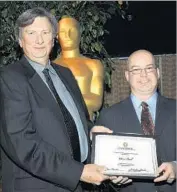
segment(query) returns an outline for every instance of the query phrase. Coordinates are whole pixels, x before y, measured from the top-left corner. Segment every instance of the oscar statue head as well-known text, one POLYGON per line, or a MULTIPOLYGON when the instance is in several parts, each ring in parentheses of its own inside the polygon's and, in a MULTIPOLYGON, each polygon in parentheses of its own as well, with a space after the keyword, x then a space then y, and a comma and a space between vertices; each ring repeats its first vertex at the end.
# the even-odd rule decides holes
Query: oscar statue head
POLYGON ((80 30, 79 24, 77 20, 71 17, 62 17, 62 18, 58 23, 58 39, 61 47, 63 51, 72 50, 79 48, 80 38, 81 35, 80 30))

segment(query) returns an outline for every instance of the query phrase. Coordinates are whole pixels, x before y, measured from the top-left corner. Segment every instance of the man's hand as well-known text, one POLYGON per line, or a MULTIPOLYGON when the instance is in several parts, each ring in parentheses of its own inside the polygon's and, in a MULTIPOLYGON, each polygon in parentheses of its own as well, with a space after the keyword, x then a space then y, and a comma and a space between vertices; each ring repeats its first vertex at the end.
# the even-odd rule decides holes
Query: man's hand
POLYGON ((90 134, 90 138, 92 141, 92 133, 98 132, 107 133, 113 133, 113 131, 108 128, 107 128, 103 126, 95 126, 91 129, 90 134))
POLYGON ((109 178, 110 177, 103 174, 103 173, 106 168, 104 166, 100 166, 95 164, 87 164, 86 166, 85 164, 80 180, 87 183, 91 183, 93 184, 100 185, 104 180, 108 180, 109 178))
POLYGON ((166 163, 162 163, 159 168, 159 173, 162 173, 162 176, 160 176, 155 179, 154 178, 154 182, 158 182, 165 181, 165 179, 168 183, 172 183, 176 178, 176 168, 177 164, 174 162, 164 162, 166 163))
POLYGON ((111 176, 110 179, 113 183, 118 185, 127 184, 133 181, 132 180, 132 179, 127 178, 129 177, 117 176, 119 177, 115 176, 111 176))

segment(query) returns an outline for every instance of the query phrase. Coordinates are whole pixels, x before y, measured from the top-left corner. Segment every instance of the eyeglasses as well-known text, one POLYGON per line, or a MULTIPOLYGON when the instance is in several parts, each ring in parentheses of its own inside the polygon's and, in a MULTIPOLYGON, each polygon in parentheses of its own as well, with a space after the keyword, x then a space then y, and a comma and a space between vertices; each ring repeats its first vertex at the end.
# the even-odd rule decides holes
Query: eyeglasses
POLYGON ((155 66, 150 66, 143 69, 139 68, 138 68, 130 70, 128 71, 131 72, 133 74, 141 74, 143 70, 144 71, 147 73, 153 72, 156 68, 155 66))

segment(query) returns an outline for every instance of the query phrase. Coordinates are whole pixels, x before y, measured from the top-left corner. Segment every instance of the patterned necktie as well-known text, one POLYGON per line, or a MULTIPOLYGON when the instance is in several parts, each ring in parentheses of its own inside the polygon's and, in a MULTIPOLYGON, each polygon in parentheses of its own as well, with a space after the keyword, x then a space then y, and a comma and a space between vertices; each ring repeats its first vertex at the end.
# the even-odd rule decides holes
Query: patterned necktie
POLYGON ((142 102, 141 104, 142 108, 141 119, 141 126, 143 130, 145 135, 154 135, 154 125, 152 119, 152 117, 149 111, 148 104, 146 102, 142 102))
POLYGON ((49 69, 44 69, 43 72, 46 79, 46 81, 50 89, 54 95, 58 104, 59 104, 64 120, 67 130, 69 137, 70 142, 72 147, 73 155, 74 159, 78 161, 80 161, 80 147, 78 133, 76 126, 76 125, 73 118, 70 113, 65 106, 59 96, 55 88, 52 80, 49 73, 49 69))

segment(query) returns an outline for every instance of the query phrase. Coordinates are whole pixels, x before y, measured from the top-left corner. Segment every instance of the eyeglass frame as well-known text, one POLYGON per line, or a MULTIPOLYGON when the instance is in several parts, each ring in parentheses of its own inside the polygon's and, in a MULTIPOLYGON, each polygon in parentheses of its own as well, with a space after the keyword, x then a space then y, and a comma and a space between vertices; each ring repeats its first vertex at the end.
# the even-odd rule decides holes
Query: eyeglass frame
POLYGON ((135 75, 143 73, 141 72, 144 71, 147 73, 150 73, 154 71, 156 68, 157 70, 157 67, 153 65, 154 66, 147 66, 149 67, 135 69, 129 70, 128 71, 135 75), (149 69, 151 71, 146 71, 149 69), (137 71, 139 72, 134 72, 137 71))

